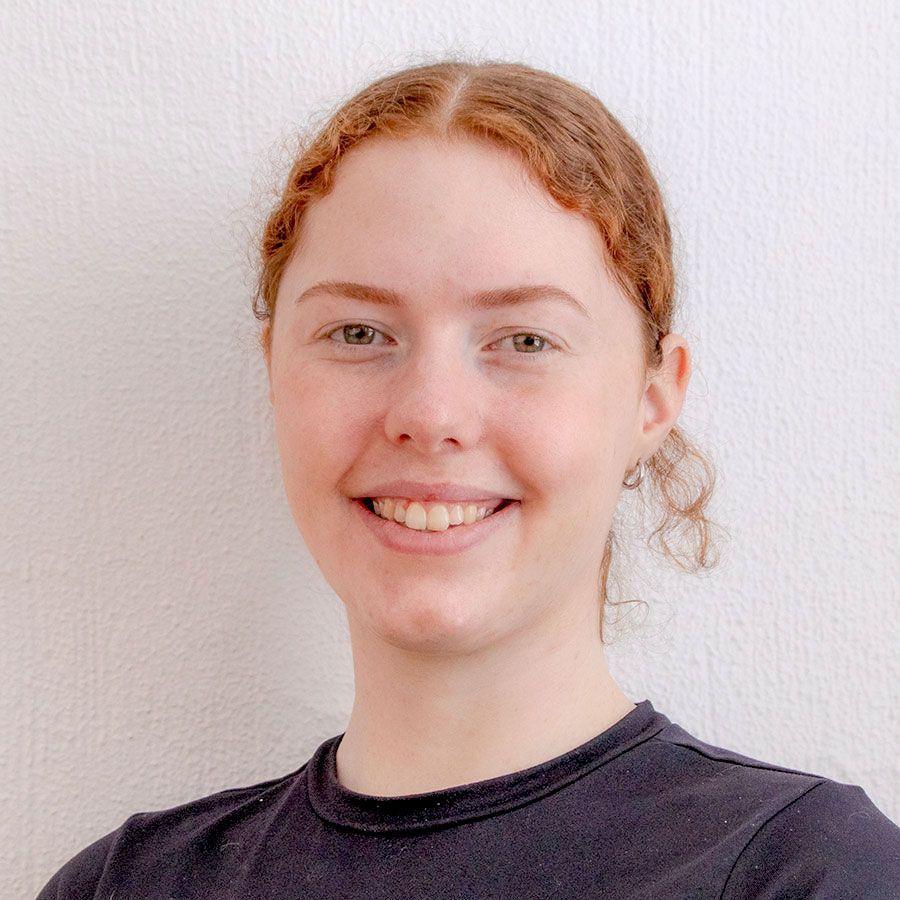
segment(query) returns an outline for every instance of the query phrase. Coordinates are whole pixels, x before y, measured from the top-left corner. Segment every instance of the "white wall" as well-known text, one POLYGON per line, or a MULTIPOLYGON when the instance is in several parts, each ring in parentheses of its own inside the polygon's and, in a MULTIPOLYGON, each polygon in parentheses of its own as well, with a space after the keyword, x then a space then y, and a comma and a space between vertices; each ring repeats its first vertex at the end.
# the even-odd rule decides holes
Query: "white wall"
POLYGON ((896 750, 900 743, 897 581, 898 111, 900 12, 893 2, 510 2, 348 2, 70 0, 57 2, 7 2, 1 35, 2 277, 0 479, 0 590, 2 594, 0 895, 30 897, 64 860, 132 814, 280 775, 300 765, 325 738, 342 732, 352 701, 352 673, 342 608, 303 547, 283 497, 262 365, 253 348, 249 246, 283 140, 300 124, 379 73, 454 49, 529 62, 583 83, 604 100, 645 147, 660 176, 677 232, 683 319, 697 365, 681 424, 710 450, 720 473, 714 516, 732 531, 721 566, 704 579, 683 575, 636 547, 628 585, 652 605, 649 621, 609 650, 612 669, 634 699, 644 699, 710 743, 863 786, 884 813, 900 821, 896 750))

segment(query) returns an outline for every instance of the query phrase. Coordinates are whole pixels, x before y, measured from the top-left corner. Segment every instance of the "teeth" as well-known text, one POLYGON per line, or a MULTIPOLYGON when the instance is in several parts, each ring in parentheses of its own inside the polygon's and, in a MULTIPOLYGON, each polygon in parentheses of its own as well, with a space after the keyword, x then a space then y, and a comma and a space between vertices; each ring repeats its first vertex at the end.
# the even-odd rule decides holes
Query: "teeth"
POLYGON ((451 526, 472 524, 493 513, 494 507, 480 507, 473 504, 446 504, 438 502, 423 503, 399 498, 372 498, 375 513, 383 518, 391 520, 415 530, 443 531, 451 526))

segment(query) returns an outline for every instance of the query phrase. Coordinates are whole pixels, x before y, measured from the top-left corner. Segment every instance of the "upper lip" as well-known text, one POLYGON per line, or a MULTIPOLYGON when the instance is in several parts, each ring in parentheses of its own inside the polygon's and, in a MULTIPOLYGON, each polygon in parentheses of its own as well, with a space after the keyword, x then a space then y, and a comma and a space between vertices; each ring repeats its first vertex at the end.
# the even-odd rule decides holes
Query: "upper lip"
POLYGON ((446 482, 440 483, 427 483, 405 480, 395 480, 373 486, 363 497, 395 497, 421 501, 468 502, 513 499, 486 488, 476 486, 446 482))

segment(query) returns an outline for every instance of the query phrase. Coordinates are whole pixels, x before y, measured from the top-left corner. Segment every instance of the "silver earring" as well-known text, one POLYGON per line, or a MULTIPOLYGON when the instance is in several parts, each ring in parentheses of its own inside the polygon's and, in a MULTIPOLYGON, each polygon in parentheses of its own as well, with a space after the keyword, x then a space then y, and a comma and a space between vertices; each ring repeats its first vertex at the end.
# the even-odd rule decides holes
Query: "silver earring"
POLYGON ((628 489, 636 489, 640 484, 642 480, 644 471, 644 460, 639 459, 634 471, 638 474, 634 480, 629 480, 628 477, 622 482, 623 486, 628 489))

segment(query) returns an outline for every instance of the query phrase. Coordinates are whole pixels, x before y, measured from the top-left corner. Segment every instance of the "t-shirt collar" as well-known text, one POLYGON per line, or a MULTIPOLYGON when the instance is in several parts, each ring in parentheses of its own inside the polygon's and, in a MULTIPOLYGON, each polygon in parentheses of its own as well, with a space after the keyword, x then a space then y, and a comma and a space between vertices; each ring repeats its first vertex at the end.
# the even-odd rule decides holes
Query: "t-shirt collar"
POLYGON ((320 818, 335 825, 366 832, 389 833, 420 831, 499 814, 534 801, 579 779, 615 757, 652 737, 671 722, 667 717, 654 709, 650 701, 645 699, 614 724, 593 738, 559 756, 529 768, 490 779, 431 792, 392 797, 380 797, 352 791, 339 783, 336 774, 336 751, 344 733, 328 739, 315 751, 306 768, 306 779, 310 803, 320 818))

